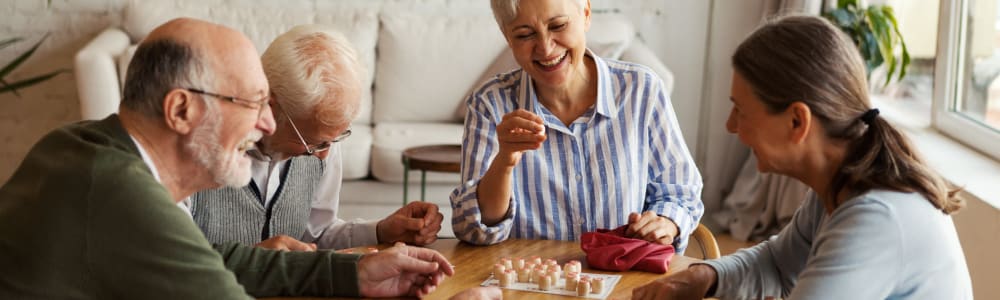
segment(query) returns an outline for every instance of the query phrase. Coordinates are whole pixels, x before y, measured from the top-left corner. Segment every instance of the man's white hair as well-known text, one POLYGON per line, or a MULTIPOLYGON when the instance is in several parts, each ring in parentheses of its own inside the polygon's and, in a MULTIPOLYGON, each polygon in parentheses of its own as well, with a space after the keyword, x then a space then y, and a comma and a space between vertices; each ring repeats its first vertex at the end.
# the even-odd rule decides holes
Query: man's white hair
MULTIPOLYGON (((262 56, 262 64, 272 92, 281 109, 285 110, 293 119, 314 118, 322 124, 333 127, 349 124, 359 114, 362 78, 365 72, 352 45, 342 34, 325 26, 317 25, 300 25, 279 36, 272 42, 262 56), (352 95, 352 99, 345 99, 345 95, 352 95)), ((283 114, 275 114, 276 119, 283 114)))
MULTIPOLYGON (((491 8, 495 18, 495 19, 502 31, 505 25, 509 23, 515 19, 518 13, 518 7, 521 0, 491 0, 491 8)), ((567 1, 571 1, 576 4, 580 11, 582 12, 586 6, 586 0, 565 0, 567 1)))

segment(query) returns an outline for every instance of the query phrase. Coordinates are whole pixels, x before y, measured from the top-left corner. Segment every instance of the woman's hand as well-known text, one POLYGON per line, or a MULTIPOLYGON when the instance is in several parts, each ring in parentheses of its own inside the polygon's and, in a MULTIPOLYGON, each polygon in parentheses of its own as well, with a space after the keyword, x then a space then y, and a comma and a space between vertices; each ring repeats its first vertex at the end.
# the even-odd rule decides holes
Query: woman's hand
POLYGON ((680 300, 689 299, 703 299, 709 290, 715 283, 717 276, 715 269, 707 265, 692 265, 688 269, 666 277, 656 280, 633 290, 632 297, 633 300, 655 299, 676 299, 680 300))
POLYGON ((660 216, 651 211, 647 211, 641 214, 635 213, 630 213, 628 220, 628 226, 626 230, 626 236, 644 240, 664 245, 671 245, 678 234, 679 230, 675 223, 668 218, 660 216))
POLYGON ((508 167, 512 167, 518 163, 523 152, 527 150, 534 150, 540 148, 542 143, 546 140, 545 127, 542 118, 524 109, 518 109, 504 116, 501 123, 496 126, 499 148, 499 152, 493 163, 498 163, 508 167))

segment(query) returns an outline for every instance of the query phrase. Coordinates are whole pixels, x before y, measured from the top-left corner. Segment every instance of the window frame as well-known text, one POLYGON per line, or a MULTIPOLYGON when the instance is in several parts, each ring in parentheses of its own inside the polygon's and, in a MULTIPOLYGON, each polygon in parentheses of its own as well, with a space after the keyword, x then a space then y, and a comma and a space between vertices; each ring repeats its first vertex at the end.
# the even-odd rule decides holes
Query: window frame
POLYGON ((990 156, 996 159, 1000 159, 1000 132, 966 116, 961 112, 957 111, 958 97, 964 97, 961 83, 965 81, 966 50, 969 46, 968 35, 968 24, 969 0, 941 0, 939 10, 938 41, 934 75, 934 81, 931 118, 931 123, 934 128, 956 140, 990 156))

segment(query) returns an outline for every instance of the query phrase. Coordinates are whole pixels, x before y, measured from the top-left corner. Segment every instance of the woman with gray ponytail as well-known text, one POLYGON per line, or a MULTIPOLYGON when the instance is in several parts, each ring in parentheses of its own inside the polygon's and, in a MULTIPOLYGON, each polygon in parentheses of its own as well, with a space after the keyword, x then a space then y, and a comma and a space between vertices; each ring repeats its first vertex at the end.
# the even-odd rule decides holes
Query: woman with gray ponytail
POLYGON ((700 299, 704 297, 743 299, 778 297, 792 299, 972 299, 971 283, 961 247, 950 215, 964 204, 943 180, 923 162, 905 137, 882 118, 869 100, 865 70, 860 56, 850 39, 825 19, 811 16, 787 16, 769 22, 756 30, 738 47, 732 58, 734 70, 731 94, 732 108, 726 127, 754 151, 759 171, 783 174, 800 180, 813 189, 784 231, 758 245, 721 258, 694 265, 687 270, 648 284, 633 291, 633 299, 700 299))

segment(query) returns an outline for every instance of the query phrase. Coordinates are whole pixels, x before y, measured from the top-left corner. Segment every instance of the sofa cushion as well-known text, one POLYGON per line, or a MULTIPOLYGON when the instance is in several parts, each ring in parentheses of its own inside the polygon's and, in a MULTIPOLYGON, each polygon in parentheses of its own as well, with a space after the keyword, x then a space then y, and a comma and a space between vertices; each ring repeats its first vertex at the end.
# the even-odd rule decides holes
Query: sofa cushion
MULTIPOLYGON (((216 22, 243 32, 253 41, 259 52, 263 52, 274 38, 299 24, 322 24, 330 26, 344 34, 358 52, 367 73, 364 82, 365 86, 371 87, 374 77, 376 36, 378 32, 378 8, 359 6, 329 7, 322 12, 309 5, 296 5, 292 3, 279 2, 227 3, 227 8, 217 9, 204 4, 195 5, 185 1, 132 1, 126 6, 122 26, 135 44, 155 28, 165 22, 178 17, 192 17, 216 22)), ((371 124, 372 90, 368 88, 363 91, 360 112, 357 123, 371 124)))
MULTIPOLYGON (((460 144, 464 129, 462 124, 448 123, 418 123, 396 122, 382 122, 375 126, 373 134, 371 167, 373 176, 381 181, 394 182, 403 182, 403 167, 401 157, 403 151, 408 148, 416 146, 439 144, 460 144)), ((453 183, 457 185, 460 180, 458 174, 433 172, 427 172, 427 182, 453 183)), ((419 180, 420 172, 412 171, 410 175, 412 180, 419 180)))
POLYGON ((378 44, 379 57, 376 63, 374 122, 455 122, 455 108, 463 99, 468 90, 488 67, 497 55, 506 48, 505 42, 489 10, 478 14, 454 15, 440 15, 416 14, 405 12, 384 12, 380 17, 382 24, 378 44))
POLYGON ((343 179, 348 180, 365 178, 369 175, 369 171, 373 138, 372 129, 369 125, 359 124, 354 124, 351 129, 352 133, 350 137, 342 141, 341 149, 342 153, 343 179))

